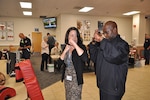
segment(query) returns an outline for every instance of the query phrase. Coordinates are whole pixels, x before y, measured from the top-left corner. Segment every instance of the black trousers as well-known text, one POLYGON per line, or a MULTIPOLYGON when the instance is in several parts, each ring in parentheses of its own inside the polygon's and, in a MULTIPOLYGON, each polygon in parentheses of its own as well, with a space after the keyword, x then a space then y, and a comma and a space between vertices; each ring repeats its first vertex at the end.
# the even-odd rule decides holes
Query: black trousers
POLYGON ((100 92, 100 100, 121 100, 122 96, 111 95, 106 93, 104 93, 104 92, 99 90, 100 92))
POLYGON ((41 71, 45 70, 44 69, 44 63, 46 67, 45 68, 47 71, 48 58, 49 55, 45 53, 43 54, 42 55, 41 67, 41 71))
POLYGON ((25 49, 26 50, 22 50, 22 54, 23 52, 22 57, 22 58, 26 59, 30 59, 30 52, 29 51, 25 49))
POLYGON ((49 58, 49 63, 52 63, 51 53, 51 49, 55 46, 53 45, 49 45, 49 55, 48 60, 49 58))
POLYGON ((145 61, 145 65, 149 65, 150 55, 150 50, 144 50, 144 55, 145 61))

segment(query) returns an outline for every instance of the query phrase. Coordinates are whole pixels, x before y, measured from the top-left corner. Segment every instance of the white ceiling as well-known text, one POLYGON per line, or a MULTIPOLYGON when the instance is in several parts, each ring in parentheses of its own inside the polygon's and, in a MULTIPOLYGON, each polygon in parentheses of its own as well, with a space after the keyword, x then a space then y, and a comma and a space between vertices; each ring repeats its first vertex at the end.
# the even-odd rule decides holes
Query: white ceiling
POLYGON ((87 15, 106 16, 117 16, 119 17, 123 15, 121 14, 129 11, 136 10, 142 11, 141 12, 141 13, 146 15, 150 15, 150 0, 0 0, 0 17, 25 17, 22 12, 24 10, 30 11, 31 10, 33 14, 33 15, 29 17, 36 17, 45 16, 50 17, 57 16, 61 14, 81 14, 87 15), (22 9, 21 10, 19 2, 22 1, 28 1, 32 2, 32 4, 33 8, 31 9, 22 9), (79 8, 83 7, 86 6, 91 6, 95 8, 95 9, 87 13, 80 13, 78 12, 79 8))

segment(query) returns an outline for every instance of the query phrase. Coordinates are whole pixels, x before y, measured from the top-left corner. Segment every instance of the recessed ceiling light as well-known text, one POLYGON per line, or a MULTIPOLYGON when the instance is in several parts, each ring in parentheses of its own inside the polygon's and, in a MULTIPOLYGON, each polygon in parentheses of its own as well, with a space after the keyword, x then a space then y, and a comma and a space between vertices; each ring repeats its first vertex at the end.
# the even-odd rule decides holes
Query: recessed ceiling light
POLYGON ((32 8, 32 3, 30 2, 20 2, 21 9, 22 8, 32 8))
POLYGON ((84 7, 80 9, 79 12, 87 12, 95 8, 93 7, 84 7))
POLYGON ((33 15, 32 14, 32 12, 30 11, 23 11, 23 14, 29 16, 33 15))
POLYGON ((141 12, 139 11, 133 11, 125 13, 122 15, 128 15, 126 16, 137 14, 141 12))

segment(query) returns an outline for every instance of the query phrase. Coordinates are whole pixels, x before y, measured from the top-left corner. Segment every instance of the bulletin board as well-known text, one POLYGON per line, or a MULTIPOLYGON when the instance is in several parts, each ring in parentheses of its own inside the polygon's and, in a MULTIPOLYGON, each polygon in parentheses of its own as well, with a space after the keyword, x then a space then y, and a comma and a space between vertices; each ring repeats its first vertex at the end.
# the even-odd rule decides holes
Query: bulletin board
POLYGON ((77 27, 80 33, 80 35, 84 42, 85 41, 90 41, 90 21, 88 20, 78 20, 77 23, 77 27))
POLYGON ((3 41, 9 41, 14 40, 14 23, 10 21, 6 22, 8 21, 0 21, 0 40, 3 41))

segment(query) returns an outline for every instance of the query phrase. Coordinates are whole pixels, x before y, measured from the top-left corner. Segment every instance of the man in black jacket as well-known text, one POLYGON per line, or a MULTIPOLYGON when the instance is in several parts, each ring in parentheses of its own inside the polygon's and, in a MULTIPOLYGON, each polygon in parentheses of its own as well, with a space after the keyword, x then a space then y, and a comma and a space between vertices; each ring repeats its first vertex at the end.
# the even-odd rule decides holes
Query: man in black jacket
MULTIPOLYGON (((106 22, 103 28, 103 30, 104 34, 101 37, 100 41, 97 41, 97 38, 95 37, 95 41, 100 42, 100 45, 97 45, 97 43, 93 45, 92 43, 90 46, 90 56, 92 60, 96 63, 96 69, 97 85, 100 91, 100 100, 121 100, 122 97, 125 91, 125 86, 128 69, 128 61, 129 47, 128 43, 123 40, 118 33, 117 24, 113 21, 109 21, 107 22, 106 22)), ((93 35, 95 36, 97 35, 93 35)))

